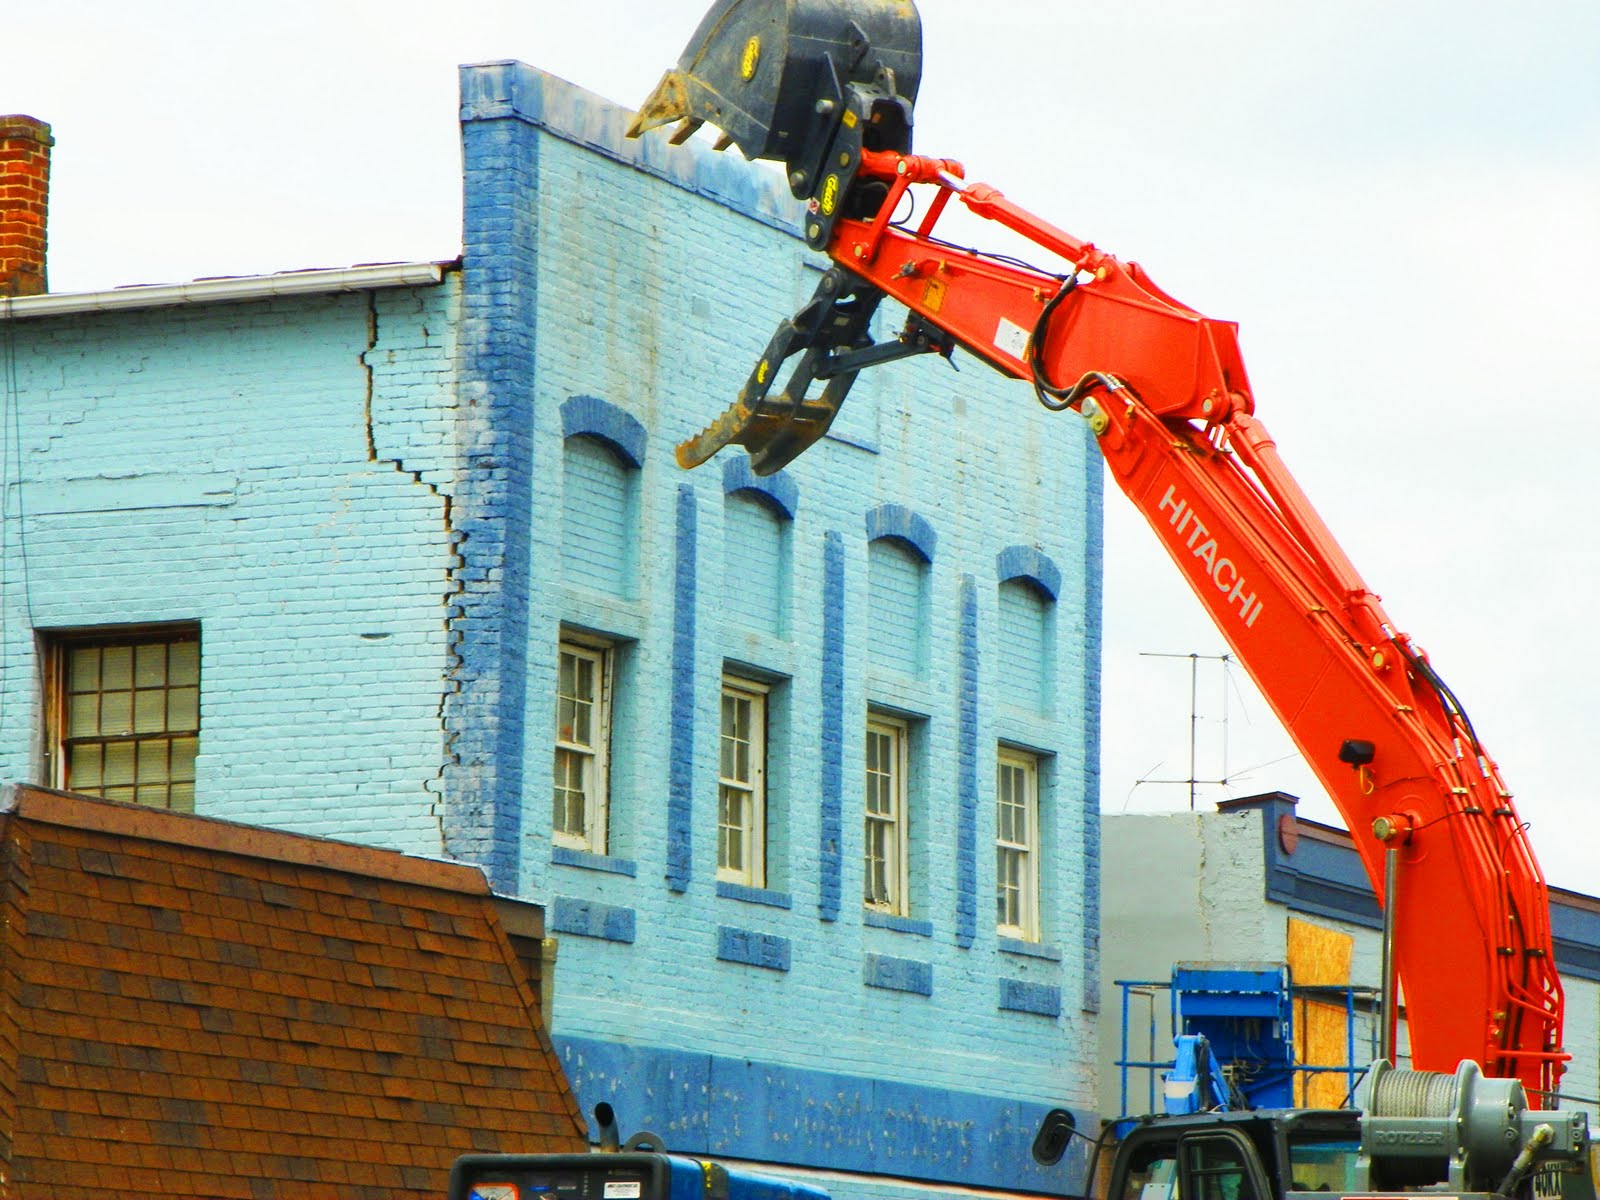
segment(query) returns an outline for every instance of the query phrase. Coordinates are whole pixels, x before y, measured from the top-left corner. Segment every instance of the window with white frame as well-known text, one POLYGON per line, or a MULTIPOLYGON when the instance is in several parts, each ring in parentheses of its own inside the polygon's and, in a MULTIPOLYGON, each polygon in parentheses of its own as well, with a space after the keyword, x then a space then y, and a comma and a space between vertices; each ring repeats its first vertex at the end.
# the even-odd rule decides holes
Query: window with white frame
POLYGON ((767 687, 749 680, 725 674, 722 681, 719 784, 718 879, 754 887, 766 887, 766 813, 767 687))
POLYGON ((1037 756, 1002 745, 997 757, 996 814, 997 933, 1026 941, 1039 941, 1039 855, 1039 761, 1037 756))
POLYGON ((608 809, 608 753, 612 706, 613 648, 602 643, 567 639, 560 642, 557 687, 557 723, 555 747, 552 838, 555 845, 602 854, 606 852, 608 809))
POLYGON ((905 722, 876 713, 869 715, 866 731, 864 822, 864 904, 870 909, 898 916, 909 916, 908 829, 908 761, 909 728, 905 722))

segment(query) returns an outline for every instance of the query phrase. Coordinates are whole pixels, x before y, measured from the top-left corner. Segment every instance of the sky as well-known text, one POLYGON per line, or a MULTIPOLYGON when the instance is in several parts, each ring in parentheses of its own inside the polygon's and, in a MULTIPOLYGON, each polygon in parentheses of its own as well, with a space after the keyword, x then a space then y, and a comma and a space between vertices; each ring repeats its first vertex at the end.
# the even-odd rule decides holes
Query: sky
MULTIPOLYGON (((1238 322, 1257 407, 1286 460, 1396 624, 1428 651, 1500 765, 1551 883, 1600 894, 1600 795, 1595 674, 1600 665, 1600 505, 1594 463, 1600 420, 1600 6, 1592 0, 1343 0, 1337 5, 1258 0, 920 0, 925 49, 915 148, 952 159, 1054 224, 1146 269, 1165 290, 1208 315, 1238 322)), ((0 113, 28 113, 53 125, 50 288, 65 291, 381 261, 452 259, 460 250, 457 64, 518 58, 629 107, 641 101, 694 32, 707 0, 454 0, 276 0, 272 3, 53 1, 8 10, 0 113)), ((1107 482, 1102 808, 1111 813, 1187 810, 1194 776, 1196 805, 1276 789, 1300 795, 1302 816, 1343 825, 1238 666, 1139 516, 1107 482)))

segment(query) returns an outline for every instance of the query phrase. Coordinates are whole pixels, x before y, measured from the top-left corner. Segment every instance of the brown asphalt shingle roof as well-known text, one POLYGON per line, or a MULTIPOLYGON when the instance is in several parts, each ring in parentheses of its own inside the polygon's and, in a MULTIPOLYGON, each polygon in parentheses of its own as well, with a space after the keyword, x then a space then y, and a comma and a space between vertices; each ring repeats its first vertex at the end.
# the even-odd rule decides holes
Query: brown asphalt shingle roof
POLYGON ((582 1152, 585 1125, 542 1026, 530 975, 515 955, 481 871, 461 865, 28 787, 16 787, 0 803, 0 1200, 103 1191, 122 1197, 342 1198, 442 1196, 453 1158, 471 1150, 582 1152))

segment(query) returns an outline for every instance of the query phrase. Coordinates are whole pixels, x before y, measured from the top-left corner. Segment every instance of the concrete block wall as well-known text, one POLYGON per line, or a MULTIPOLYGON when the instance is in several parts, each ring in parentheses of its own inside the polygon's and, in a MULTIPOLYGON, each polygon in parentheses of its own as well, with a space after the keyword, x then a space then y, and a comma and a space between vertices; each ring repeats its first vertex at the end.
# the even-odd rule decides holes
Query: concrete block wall
MULTIPOLYGON (((812 293, 819 271, 794 234, 792 205, 777 175, 699 146, 623 140, 624 111, 516 63, 463 70, 468 180, 477 174, 474 146, 527 165, 537 201, 508 240, 538 261, 533 318, 528 611, 524 740, 515 763, 526 801, 512 856, 520 890, 552 905, 552 929, 562 941, 553 1031, 585 1108, 610 1100, 627 1130, 649 1126, 677 1149, 764 1161, 989 1186, 1065 1191, 1078 1183, 1072 1168, 1042 1174, 1026 1152, 1045 1107, 1071 1105, 1091 1124, 1098 884, 1085 848, 1094 844, 1100 478, 1098 460, 1079 421, 1044 413, 1029 394, 968 359, 959 374, 938 359, 877 370, 857 381, 835 433, 771 481, 789 515, 788 637, 752 631, 724 611, 727 494, 757 483, 721 459, 691 473, 676 467, 671 450, 728 404, 776 325, 812 293), (715 873, 719 674, 730 660, 774 679, 785 731, 783 858, 766 890, 718 884, 715 873), (548 837, 556 644, 564 624, 625 643, 612 748, 612 834, 605 856, 552 849, 548 837), (915 897, 910 919, 868 919, 862 911, 860 782, 867 705, 884 704, 919 717, 921 779, 912 819, 915 897), (563 444, 572 433, 601 438, 637 467, 639 579, 617 596, 562 579, 563 444), (993 927, 994 748, 1001 738, 1045 751, 1049 913, 1042 947, 1002 946, 993 927), (921 673, 869 672, 868 544, 875 531, 913 539, 928 531, 928 653, 921 673), (1044 706, 1010 704, 994 659, 1000 588, 1022 550, 1056 583, 1054 694, 1044 706)), ((466 275, 502 268, 478 258, 469 192, 466 275)))
POLYGON ((40 690, 35 630, 181 620, 201 624, 202 730, 196 808, 204 814, 368 841, 417 853, 441 852, 436 796, 442 756, 439 685, 448 658, 443 606, 451 536, 438 483, 449 471, 449 414, 453 406, 452 286, 13 320, 3 330, 16 391, 7 398, 5 587, 0 588, 0 777, 42 781, 40 690))
MULTIPOLYGON (((1381 920, 1373 891, 1347 833, 1294 818, 1292 798, 1276 795, 1226 811, 1108 816, 1104 821, 1105 909, 1102 971, 1104 1003, 1100 1031, 1100 1108, 1108 1114, 1120 1110, 1121 996, 1118 980, 1166 981, 1175 962, 1289 961, 1288 927, 1295 920, 1348 936, 1352 942, 1351 984, 1372 989, 1381 985, 1381 920), (1158 865, 1165 886, 1150 887, 1150 871, 1158 865), (1284 839, 1284 824, 1298 836, 1284 839)), ((1600 1115, 1600 900, 1565 892, 1552 892, 1552 914, 1565 997, 1564 1047, 1572 1057, 1562 1088, 1561 1107, 1588 1110, 1592 1124, 1600 1115)), ((1148 1058, 1148 1001, 1132 1003, 1130 1057, 1148 1058)), ((1171 1058, 1168 998, 1163 992, 1156 999, 1156 1058, 1171 1058)), ((1136 1070, 1129 1075, 1129 1110, 1143 1113, 1148 1095, 1146 1074, 1136 1070)), ((1370 1019, 1357 1018, 1357 1059, 1371 1043, 1377 1025, 1370 1019)), ((1404 1066, 1408 1041, 1402 1021, 1399 1052, 1404 1066)))

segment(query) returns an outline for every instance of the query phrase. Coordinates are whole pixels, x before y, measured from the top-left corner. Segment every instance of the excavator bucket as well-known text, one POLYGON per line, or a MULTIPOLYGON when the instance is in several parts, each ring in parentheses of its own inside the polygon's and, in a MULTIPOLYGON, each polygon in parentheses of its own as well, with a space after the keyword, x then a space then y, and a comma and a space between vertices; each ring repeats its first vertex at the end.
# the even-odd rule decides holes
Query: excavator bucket
POLYGON ((800 199, 809 195, 832 134, 844 112, 847 88, 881 81, 886 71, 896 95, 914 101, 921 68, 921 24, 913 0, 716 0, 678 61, 639 110, 628 136, 681 120, 672 140, 681 141, 706 122, 723 131, 723 144, 736 144, 747 158, 784 161, 792 190, 800 199))
MULTIPOLYGON (((672 140, 680 143, 708 122, 722 132, 717 149, 736 144, 747 158, 782 161, 792 193, 809 204, 806 237, 813 249, 824 249, 833 222, 847 210, 861 216, 860 205, 834 201, 848 191, 863 150, 910 151, 911 114, 921 70, 921 24, 913 0, 716 0, 680 58, 641 107, 628 131, 629 137, 678 121, 672 140)), ((920 328, 885 350, 872 346, 867 324, 882 294, 834 269, 826 272, 812 301, 780 326, 735 403, 700 434, 678 446, 678 462, 692 468, 732 443, 745 446, 754 472, 769 475, 825 434, 862 365, 909 353, 949 349, 920 328), (785 386, 773 390, 778 369, 791 356, 800 355, 785 386)))

